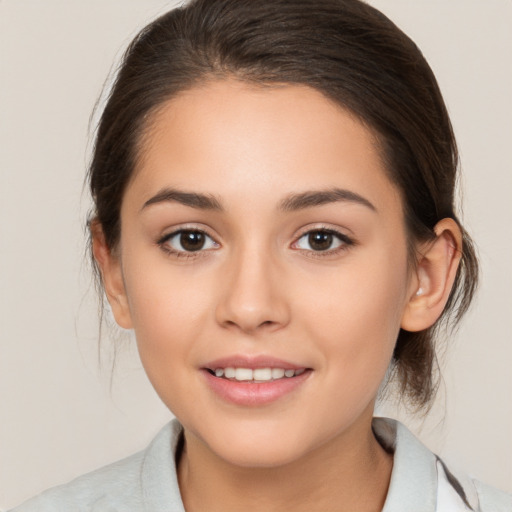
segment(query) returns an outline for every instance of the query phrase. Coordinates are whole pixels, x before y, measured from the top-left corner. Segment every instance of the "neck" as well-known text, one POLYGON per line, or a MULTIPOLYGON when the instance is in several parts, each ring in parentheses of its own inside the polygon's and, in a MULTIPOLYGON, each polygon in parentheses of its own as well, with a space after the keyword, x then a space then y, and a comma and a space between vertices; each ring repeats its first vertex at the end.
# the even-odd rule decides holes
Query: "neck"
POLYGON ((181 492, 186 512, 196 512, 204 510, 229 512, 243 510, 248 512, 265 510, 269 512, 287 510, 298 512, 328 511, 333 510, 340 512, 348 511, 375 512, 381 511, 385 501, 392 468, 392 456, 385 452, 373 435, 370 416, 364 429, 358 424, 296 461, 279 467, 251 468, 235 466, 214 454, 198 439, 186 431, 184 449, 179 463, 178 475, 181 492))

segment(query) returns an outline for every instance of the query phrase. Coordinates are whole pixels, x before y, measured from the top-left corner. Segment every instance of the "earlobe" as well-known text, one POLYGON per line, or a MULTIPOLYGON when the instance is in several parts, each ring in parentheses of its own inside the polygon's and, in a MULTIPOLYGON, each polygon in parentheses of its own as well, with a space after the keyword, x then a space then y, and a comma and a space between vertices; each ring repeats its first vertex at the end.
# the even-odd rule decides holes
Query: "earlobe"
POLYGON ((431 327, 441 315, 448 300, 456 275, 461 256, 462 242, 462 233, 457 223, 453 219, 447 218, 440 221, 435 227, 435 239, 425 244, 418 252, 418 258, 415 278, 411 280, 412 289, 402 317, 401 329, 411 331, 419 331, 431 327))
POLYGON ((93 255, 97 263, 101 273, 101 277, 104 289, 116 321, 120 327, 131 330, 132 326, 130 312, 123 277, 120 258, 112 252, 106 241, 102 227, 100 223, 93 221, 90 225, 93 255))

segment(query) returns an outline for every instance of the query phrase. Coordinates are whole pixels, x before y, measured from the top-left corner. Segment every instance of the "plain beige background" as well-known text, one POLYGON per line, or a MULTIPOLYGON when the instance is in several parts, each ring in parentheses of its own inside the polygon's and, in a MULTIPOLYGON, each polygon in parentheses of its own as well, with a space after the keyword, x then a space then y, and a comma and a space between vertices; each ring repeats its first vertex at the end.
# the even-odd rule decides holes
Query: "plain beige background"
MULTIPOLYGON (((147 382, 130 339, 123 345, 111 387, 108 357, 113 341, 107 332, 103 337, 105 366, 100 372, 97 357, 97 303, 86 261, 84 223, 89 202, 82 186, 91 140, 87 121, 109 70, 137 29, 174 3, 162 0, 0 0, 0 348, 0 507, 7 508, 48 487, 141 449, 170 416, 147 382)), ((371 0, 417 42, 434 69, 446 99, 460 145, 464 175, 465 222, 479 245, 484 281, 474 308, 453 340, 444 362, 444 390, 426 422, 415 421, 400 413, 431 448, 480 479, 512 493, 512 333, 512 275, 510 257, 512 250, 512 175, 509 155, 512 142, 512 2, 508 0, 371 0)), ((397 413, 387 406, 388 414, 397 413)))

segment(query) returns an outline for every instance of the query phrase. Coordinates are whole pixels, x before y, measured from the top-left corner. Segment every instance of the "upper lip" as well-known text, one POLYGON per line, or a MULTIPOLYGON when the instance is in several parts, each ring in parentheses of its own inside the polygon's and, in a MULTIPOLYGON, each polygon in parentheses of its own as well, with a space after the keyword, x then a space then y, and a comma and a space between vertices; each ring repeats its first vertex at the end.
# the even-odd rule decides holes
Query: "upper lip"
POLYGON ((296 370, 306 368, 306 366, 294 363, 266 355, 256 355, 252 356, 246 355, 233 355, 231 356, 223 357, 207 363, 201 367, 213 370, 220 368, 226 368, 230 367, 237 368, 246 368, 250 369, 265 368, 278 368, 296 370))

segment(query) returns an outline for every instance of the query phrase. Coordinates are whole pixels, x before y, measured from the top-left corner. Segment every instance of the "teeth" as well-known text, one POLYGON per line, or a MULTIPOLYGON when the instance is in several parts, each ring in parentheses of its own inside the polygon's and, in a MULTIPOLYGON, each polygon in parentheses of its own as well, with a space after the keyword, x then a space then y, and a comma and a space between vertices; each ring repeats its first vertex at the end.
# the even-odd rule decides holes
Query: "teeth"
POLYGON ((273 380, 274 379, 279 379, 285 376, 285 370, 280 368, 273 368, 271 371, 273 380))
POLYGON ((227 379, 233 379, 239 381, 243 381, 266 382, 283 378, 284 377, 289 378, 303 374, 306 370, 303 368, 298 370, 278 368, 259 368, 255 369, 227 367, 228 368, 216 368, 214 372, 216 377, 223 377, 227 379))
POLYGON ((227 378, 235 378, 235 369, 231 367, 229 367, 224 369, 224 376, 227 378))
POLYGON ((239 381, 246 381, 253 380, 253 370, 251 369, 241 368, 237 368, 235 371, 235 379, 239 381))

